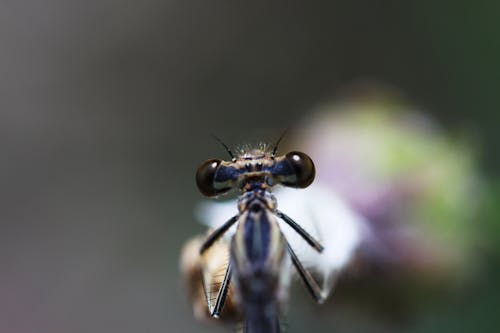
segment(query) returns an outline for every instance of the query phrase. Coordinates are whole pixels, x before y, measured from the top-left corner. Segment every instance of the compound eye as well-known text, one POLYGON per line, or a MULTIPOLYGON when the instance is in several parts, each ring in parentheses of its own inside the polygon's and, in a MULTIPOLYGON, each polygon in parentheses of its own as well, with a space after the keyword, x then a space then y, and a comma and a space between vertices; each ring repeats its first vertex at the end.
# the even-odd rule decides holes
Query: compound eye
POLYGON ((315 167, 313 162, 311 158, 306 154, 301 152, 293 151, 285 155, 285 159, 290 165, 293 169, 296 177, 294 182, 286 185, 295 187, 300 188, 304 188, 310 185, 313 181, 315 177, 315 167))
POLYGON ((222 161, 215 159, 204 161, 198 168, 196 174, 196 183, 199 190, 203 195, 211 197, 223 192, 215 188, 215 176, 217 172, 222 161))

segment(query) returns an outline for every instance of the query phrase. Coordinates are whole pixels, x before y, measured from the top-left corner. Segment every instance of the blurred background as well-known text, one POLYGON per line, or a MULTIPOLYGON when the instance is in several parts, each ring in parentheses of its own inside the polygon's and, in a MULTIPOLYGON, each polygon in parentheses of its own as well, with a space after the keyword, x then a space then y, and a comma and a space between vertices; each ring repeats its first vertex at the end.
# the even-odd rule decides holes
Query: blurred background
MULTIPOLYGON (((300 286, 293 290, 288 331, 299 332, 315 327, 317 332, 391 332, 492 331, 498 324, 500 261, 498 118, 500 71, 499 4, 491 2, 419 1, 331 1, 323 4, 281 2, 272 4, 194 1, 5 1, 0 4, 0 157, 0 333, 93 332, 219 332, 228 328, 197 323, 184 293, 178 266, 180 249, 187 238, 205 231, 195 218, 194 209, 203 199, 194 185, 194 173, 199 163, 211 157, 226 158, 223 149, 208 136, 214 132, 230 145, 274 140, 288 127, 292 128, 286 147, 305 150, 320 145, 325 149, 310 153, 325 166, 336 164, 323 140, 338 141, 313 134, 344 131, 343 152, 357 151, 348 141, 357 137, 358 121, 369 125, 370 138, 399 126, 401 116, 421 129, 407 137, 391 136, 368 149, 375 156, 389 147, 413 154, 404 163, 382 168, 384 176, 397 174, 397 184, 439 161, 441 173, 427 180, 424 197, 406 196, 408 211, 384 206, 386 215, 367 209, 356 195, 365 191, 351 193, 334 178, 331 183, 359 213, 376 223, 391 215, 383 234, 388 236, 408 215, 420 233, 414 247, 428 249, 426 238, 435 240, 416 267, 361 256, 325 306, 315 306, 300 286), (382 117, 347 117, 352 108, 382 117), (432 215, 415 214, 432 208, 432 215)), ((369 160, 379 166, 377 157, 369 160)))

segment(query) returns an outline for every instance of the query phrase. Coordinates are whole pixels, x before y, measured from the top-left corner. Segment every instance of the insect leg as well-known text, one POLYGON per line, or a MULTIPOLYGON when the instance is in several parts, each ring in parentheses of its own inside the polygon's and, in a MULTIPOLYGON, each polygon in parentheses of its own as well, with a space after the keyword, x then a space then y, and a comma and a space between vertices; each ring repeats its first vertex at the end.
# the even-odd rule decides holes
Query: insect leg
POLYGON ((317 283, 309 272, 305 269, 295 253, 286 239, 285 240, 288 252, 292 260, 293 264, 297 270, 307 289, 316 302, 320 304, 325 301, 325 297, 323 297, 320 286, 317 283))
POLYGON ((324 249, 322 245, 316 240, 306 231, 297 223, 288 216, 280 211, 276 210, 276 214, 299 234, 309 245, 313 247, 316 251, 321 253, 324 249))
POLYGON ((218 239, 238 220, 239 216, 235 215, 212 233, 211 233, 203 243, 200 248, 199 252, 202 254, 218 239))
POLYGON ((228 293, 231 277, 232 271, 231 267, 231 263, 229 263, 223 280, 220 287, 217 297, 215 305, 211 315, 216 318, 219 318, 221 312, 228 293))

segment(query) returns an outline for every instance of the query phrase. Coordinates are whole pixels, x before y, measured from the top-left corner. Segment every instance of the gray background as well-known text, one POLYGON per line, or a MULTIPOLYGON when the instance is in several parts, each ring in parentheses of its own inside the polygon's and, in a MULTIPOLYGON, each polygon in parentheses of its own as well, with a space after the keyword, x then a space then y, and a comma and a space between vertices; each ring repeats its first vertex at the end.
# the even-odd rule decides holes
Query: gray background
MULTIPOLYGON (((272 141, 285 127, 300 125, 311 108, 332 96, 348 84, 361 79, 373 79, 397 87, 418 105, 428 110, 451 131, 465 131, 481 142, 484 171, 497 176, 498 156, 495 152, 499 69, 498 8, 478 2, 468 6, 457 2, 333 1, 323 3, 199 1, 14 1, 4 0, 0 5, 0 333, 53 332, 176 332, 221 331, 218 327, 206 328, 195 322, 180 287, 177 258, 184 239, 203 230, 193 218, 193 208, 200 199, 192 179, 198 163, 209 157, 225 157, 222 150, 208 135, 213 132, 232 144, 262 139, 272 141)), ((399 331, 397 324, 358 316, 334 307, 318 311, 301 291, 295 292, 290 332, 301 332, 315 324, 318 331, 399 331)), ((468 328, 460 323, 460 316, 428 319, 425 313, 403 327, 412 331, 427 331, 433 320, 442 320, 441 327, 468 328)), ((468 319, 473 328, 477 320, 468 319)))

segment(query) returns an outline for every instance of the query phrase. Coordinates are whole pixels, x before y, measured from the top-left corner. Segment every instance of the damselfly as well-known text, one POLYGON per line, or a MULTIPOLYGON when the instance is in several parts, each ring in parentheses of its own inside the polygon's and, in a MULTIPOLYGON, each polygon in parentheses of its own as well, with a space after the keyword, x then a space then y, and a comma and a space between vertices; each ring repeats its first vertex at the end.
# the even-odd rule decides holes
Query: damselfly
MULTIPOLYGON (((250 333, 280 332, 279 320, 288 294, 288 278, 286 272, 290 259, 313 298, 319 303, 324 300, 321 289, 310 273, 302 265, 279 226, 278 219, 282 220, 292 228, 317 252, 323 252, 323 246, 289 216, 277 209, 277 201, 270 191, 272 187, 279 184, 295 188, 305 188, 313 182, 315 175, 315 167, 311 158, 302 152, 293 151, 281 156, 276 156, 278 143, 270 150, 263 146, 252 149, 245 149, 235 156, 229 148, 223 144, 230 156, 231 161, 213 159, 203 162, 196 172, 196 181, 198 188, 204 196, 215 197, 234 189, 240 190, 240 195, 237 203, 238 213, 209 235, 202 244, 199 251, 202 256, 207 251, 236 223, 236 230, 229 243, 229 260, 213 306, 209 306, 212 317, 219 317, 227 297, 230 284, 234 284, 235 298, 244 318, 245 332, 250 333)), ((212 286, 204 286, 206 291, 212 286)))

